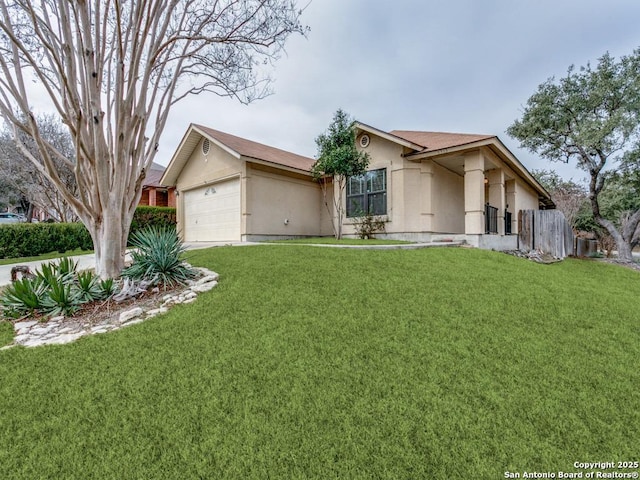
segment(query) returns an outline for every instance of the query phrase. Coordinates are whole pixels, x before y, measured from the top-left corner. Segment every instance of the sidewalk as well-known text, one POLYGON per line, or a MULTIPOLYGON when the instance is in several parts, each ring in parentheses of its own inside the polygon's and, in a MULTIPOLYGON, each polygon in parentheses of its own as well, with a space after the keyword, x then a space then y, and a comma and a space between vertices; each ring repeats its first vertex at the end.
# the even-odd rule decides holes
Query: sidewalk
MULTIPOLYGON (((26 262, 21 262, 13 264, 4 265, 0 265, 0 287, 11 284, 11 272, 12 268, 18 265, 27 265, 33 274, 35 270, 40 268, 43 263, 47 263, 57 261, 57 257, 51 259, 26 262)), ((95 255, 92 253, 72 256, 70 258, 78 264, 77 268, 80 270, 95 269, 95 255)), ((219 242, 195 242, 191 243, 185 243, 186 250, 189 250, 214 247, 215 246, 220 246, 229 245, 229 243, 219 242)), ((130 256, 127 254, 126 260, 130 260, 130 256)), ((246 245, 250 243, 246 242, 241 245, 246 245)))

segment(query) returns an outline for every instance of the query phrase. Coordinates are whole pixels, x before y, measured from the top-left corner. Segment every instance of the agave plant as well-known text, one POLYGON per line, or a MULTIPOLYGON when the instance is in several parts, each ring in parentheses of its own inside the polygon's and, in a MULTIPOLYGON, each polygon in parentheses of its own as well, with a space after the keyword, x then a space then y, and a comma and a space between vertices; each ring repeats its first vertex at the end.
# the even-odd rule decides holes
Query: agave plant
POLYGON ((77 274, 77 288, 80 298, 83 303, 105 298, 104 291, 98 277, 90 271, 82 271, 77 274))
POLYGON ((0 300, 3 310, 4 315, 8 317, 15 318, 25 315, 31 315, 42 307, 42 302, 45 294, 46 286, 40 278, 28 279, 30 278, 23 278, 14 282, 3 290, 0 300))
POLYGON ((122 276, 131 278, 135 280, 150 280, 157 276, 158 281, 169 286, 176 284, 184 284, 190 279, 196 277, 196 272, 182 261, 180 257, 185 249, 174 228, 163 226, 159 227, 149 226, 133 234, 130 242, 134 248, 131 252, 133 263, 122 272, 122 276))
POLYGON ((67 316, 71 316, 80 309, 82 303, 86 303, 82 297, 82 292, 72 283, 66 281, 64 277, 60 276, 51 278, 46 292, 41 299, 41 308, 43 312, 52 316, 62 315, 67 316))

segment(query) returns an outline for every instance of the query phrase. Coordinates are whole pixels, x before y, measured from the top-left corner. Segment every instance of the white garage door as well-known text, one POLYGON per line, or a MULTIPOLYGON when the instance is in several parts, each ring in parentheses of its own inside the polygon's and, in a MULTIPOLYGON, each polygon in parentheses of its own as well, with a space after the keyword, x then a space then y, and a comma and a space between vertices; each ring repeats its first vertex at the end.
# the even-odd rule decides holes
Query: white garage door
POLYGON ((240 222, 241 218, 240 209, 240 179, 234 179, 184 192, 184 225, 185 241, 240 241, 240 222))

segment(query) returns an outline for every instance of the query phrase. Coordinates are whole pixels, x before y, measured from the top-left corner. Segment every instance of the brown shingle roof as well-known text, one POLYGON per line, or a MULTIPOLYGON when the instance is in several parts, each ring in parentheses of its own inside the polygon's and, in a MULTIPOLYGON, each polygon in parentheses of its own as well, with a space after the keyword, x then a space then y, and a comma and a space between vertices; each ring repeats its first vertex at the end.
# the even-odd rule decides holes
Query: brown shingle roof
POLYGON ((145 178, 143 182, 143 187, 160 187, 161 185, 160 180, 164 173, 164 168, 161 170, 151 168, 146 174, 145 178))
POLYGON ((495 138, 495 135, 468 134, 437 132, 414 131, 392 130, 390 134, 424 147, 423 152, 429 152, 449 148, 461 146, 479 141, 495 138))
POLYGON ((243 156, 267 162, 285 166, 309 172, 316 160, 306 157, 239 137, 199 125, 194 126, 221 143, 243 156))

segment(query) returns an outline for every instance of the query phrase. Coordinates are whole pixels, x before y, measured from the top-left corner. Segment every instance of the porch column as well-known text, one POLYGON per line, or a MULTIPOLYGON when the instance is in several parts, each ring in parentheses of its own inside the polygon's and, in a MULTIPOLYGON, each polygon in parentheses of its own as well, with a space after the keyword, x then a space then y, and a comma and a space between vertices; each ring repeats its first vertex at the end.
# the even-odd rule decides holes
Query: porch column
POLYGON ((429 160, 424 160, 421 162, 420 183, 421 203, 422 231, 430 232, 434 231, 433 221, 434 215, 432 202, 433 182, 433 163, 429 160))
POLYGON ((156 189, 155 187, 151 187, 148 191, 149 191, 149 201, 148 205, 151 206, 157 206, 156 193, 156 189))
POLYGON ((484 158, 479 150, 465 156, 464 165, 464 195, 465 217, 465 234, 484 234, 484 204, 485 200, 484 175, 484 158))
POLYGON ((512 214, 512 233, 515 234, 518 232, 518 226, 517 222, 518 218, 516 207, 516 184, 515 180, 508 180, 505 182, 506 188, 506 201, 507 205, 505 206, 512 214))
POLYGON ((490 205, 498 209, 498 235, 504 235, 505 231, 504 225, 505 209, 505 196, 504 173, 501 169, 493 169, 488 172, 489 188, 489 200, 490 205))

